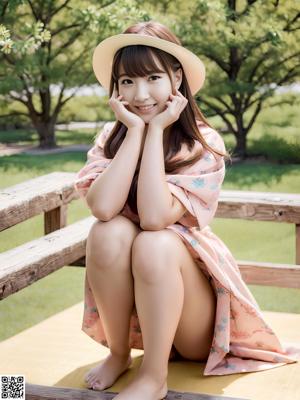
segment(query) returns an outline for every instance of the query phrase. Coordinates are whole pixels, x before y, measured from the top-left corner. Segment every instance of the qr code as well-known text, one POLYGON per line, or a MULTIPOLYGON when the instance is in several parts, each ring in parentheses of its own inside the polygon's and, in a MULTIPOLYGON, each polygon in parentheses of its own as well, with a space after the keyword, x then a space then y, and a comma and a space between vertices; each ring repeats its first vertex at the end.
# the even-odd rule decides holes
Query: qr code
POLYGON ((1 380, 0 385, 0 393, 1 399, 6 399, 11 400, 9 399, 25 400, 25 376, 23 375, 0 375, 1 380))

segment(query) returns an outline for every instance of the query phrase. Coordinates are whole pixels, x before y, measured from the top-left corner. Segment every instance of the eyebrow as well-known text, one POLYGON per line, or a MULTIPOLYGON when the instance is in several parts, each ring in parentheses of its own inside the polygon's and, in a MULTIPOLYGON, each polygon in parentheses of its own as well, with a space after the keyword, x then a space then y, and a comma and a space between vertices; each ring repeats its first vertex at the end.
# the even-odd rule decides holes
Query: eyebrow
MULTIPOLYGON (((152 70, 154 71, 151 71, 147 74, 150 75, 154 73, 158 74, 165 73, 164 71, 160 72, 156 71, 152 70)), ((130 76, 124 73, 118 76, 120 77, 118 79, 122 78, 124 76, 130 76)))

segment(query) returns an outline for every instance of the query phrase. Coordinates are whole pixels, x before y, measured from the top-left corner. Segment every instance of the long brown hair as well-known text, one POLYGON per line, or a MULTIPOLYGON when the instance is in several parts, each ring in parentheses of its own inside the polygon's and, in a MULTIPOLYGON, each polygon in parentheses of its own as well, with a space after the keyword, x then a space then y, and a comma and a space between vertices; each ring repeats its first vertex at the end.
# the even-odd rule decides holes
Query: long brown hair
MULTIPOLYGON (((120 67, 122 66, 126 74, 130 77, 143 77, 147 75, 152 71, 163 72, 167 73, 173 86, 173 80, 171 71, 175 72, 178 68, 182 68, 182 81, 179 91, 188 99, 188 103, 180 115, 179 119, 170 126, 170 133, 164 146, 164 153, 165 171, 169 174, 175 174, 181 168, 192 164, 199 160, 202 156, 204 149, 206 149, 210 152, 226 158, 230 158, 227 152, 225 154, 214 149, 207 144, 200 131, 197 121, 201 121, 212 128, 199 109, 197 104, 192 94, 182 66, 176 58, 170 54, 154 47, 141 45, 132 45, 119 49, 116 53, 113 60, 112 73, 110 84, 109 97, 112 96, 114 85, 118 88, 118 82, 120 67), (186 143, 189 150, 193 150, 195 140, 199 141, 203 147, 197 154, 187 159, 180 160, 171 160, 180 150, 183 143, 186 143), (163 67, 163 71, 159 69, 155 60, 155 56, 163 67)), ((154 21, 149 21, 136 24, 126 29, 123 33, 138 34, 143 34, 160 38, 181 45, 179 40, 166 26, 154 21)), ((104 150, 105 156, 110 159, 114 158, 125 137, 128 128, 118 120, 105 143, 104 150)), ((140 160, 139 160, 127 199, 128 204, 133 212, 138 213, 136 200, 138 175, 140 167, 140 160)))

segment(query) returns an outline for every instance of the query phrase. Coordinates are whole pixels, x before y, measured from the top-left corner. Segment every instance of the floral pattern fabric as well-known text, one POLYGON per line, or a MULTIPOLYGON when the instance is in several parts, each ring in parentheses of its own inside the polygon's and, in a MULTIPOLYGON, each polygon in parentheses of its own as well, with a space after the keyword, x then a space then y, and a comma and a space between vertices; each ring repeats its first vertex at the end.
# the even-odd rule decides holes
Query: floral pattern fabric
MULTIPOLYGON (((181 237, 199 267, 210 281, 217 298, 214 334, 210 352, 205 366, 204 375, 221 375, 262 370, 276 367, 300 360, 300 349, 283 346, 273 331, 267 324, 256 301, 241 276, 237 263, 227 246, 214 234, 209 226, 217 209, 219 196, 225 173, 225 163, 222 156, 214 155, 204 149, 203 156, 191 166, 183 167, 177 175, 166 174, 166 181, 171 192, 175 196, 183 203, 187 210, 180 220, 166 228, 172 230, 181 237)), ((104 156, 103 146, 115 123, 107 123, 87 154, 87 163, 77 174, 75 186, 83 200, 91 184, 112 161, 104 156)), ((82 330, 99 343, 108 346, 98 310, 86 275, 85 277, 84 310, 82 330)), ((218 132, 203 123, 199 123, 199 130, 209 145, 218 150, 225 152, 224 141, 218 132)), ((143 349, 142 336, 137 313, 134 306, 130 323, 130 348, 143 349)), ((191 152, 198 152, 199 148, 203 148, 200 142, 195 141, 195 146, 190 152, 185 144, 175 157, 189 157, 191 152)), ((125 204, 121 214, 139 224, 139 217, 125 204)), ((171 361, 176 355, 176 350, 173 345, 170 357, 171 361)))

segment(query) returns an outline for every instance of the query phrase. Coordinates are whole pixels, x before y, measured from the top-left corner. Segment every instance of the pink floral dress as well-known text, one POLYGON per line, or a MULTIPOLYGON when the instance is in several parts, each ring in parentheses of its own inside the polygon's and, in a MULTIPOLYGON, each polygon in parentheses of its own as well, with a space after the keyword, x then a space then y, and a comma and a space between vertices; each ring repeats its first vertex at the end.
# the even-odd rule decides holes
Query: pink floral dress
MULTIPOLYGON (((289 347, 284 348, 272 330, 266 323, 257 303, 242 278, 237 264, 229 249, 212 231, 209 225, 213 218, 218 206, 218 200, 225 173, 225 163, 222 156, 215 156, 205 150, 201 159, 192 165, 182 168, 178 174, 166 174, 166 179, 171 193, 183 203, 187 210, 181 219, 166 228, 174 231, 184 242, 199 267, 209 279, 216 295, 216 312, 214 334, 210 352, 205 366, 204 375, 221 375, 264 370, 300 360, 300 349, 289 347)), ((91 184, 112 161, 104 156, 103 146, 114 125, 114 121, 106 124, 87 155, 87 163, 77 174, 75 186, 83 200, 91 184)), ((98 310, 86 274, 85 279, 84 310, 82 330, 99 343, 108 346, 98 310)), ((218 150, 225 152, 224 141, 218 132, 203 123, 199 123, 199 130, 209 145, 218 150)), ((130 323, 130 348, 143 349, 142 335, 136 310, 134 306, 130 323)), ((139 216, 134 214, 126 203, 121 214, 138 224, 139 216)), ((183 145, 176 157, 187 157, 191 155, 186 145, 183 145)), ((196 140, 192 152, 196 152, 203 146, 196 140)), ((176 351, 173 345, 170 356, 171 361, 176 355, 176 351)))

